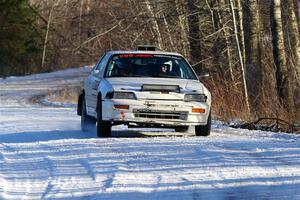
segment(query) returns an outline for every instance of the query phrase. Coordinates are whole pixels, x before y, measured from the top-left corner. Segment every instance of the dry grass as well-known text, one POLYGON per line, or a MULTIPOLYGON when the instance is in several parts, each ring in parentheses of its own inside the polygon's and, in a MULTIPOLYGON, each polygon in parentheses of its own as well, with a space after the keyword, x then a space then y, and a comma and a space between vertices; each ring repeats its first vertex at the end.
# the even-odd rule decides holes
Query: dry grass
POLYGON ((260 118, 268 117, 282 119, 289 122, 293 124, 300 124, 300 107, 296 103, 295 109, 291 111, 287 111, 284 107, 278 100, 276 96, 276 92, 269 90, 263 90, 268 92, 264 93, 257 104, 257 108, 250 113, 247 112, 244 95, 242 89, 238 88, 233 84, 228 82, 225 84, 221 81, 209 80, 204 84, 207 85, 212 94, 212 111, 215 119, 218 119, 224 121, 231 121, 236 120, 249 122, 254 121, 260 118))
POLYGON ((78 98, 79 95, 82 90, 82 87, 78 86, 74 87, 67 87, 59 91, 48 95, 49 96, 48 99, 49 101, 54 102, 68 103, 77 104, 78 98))

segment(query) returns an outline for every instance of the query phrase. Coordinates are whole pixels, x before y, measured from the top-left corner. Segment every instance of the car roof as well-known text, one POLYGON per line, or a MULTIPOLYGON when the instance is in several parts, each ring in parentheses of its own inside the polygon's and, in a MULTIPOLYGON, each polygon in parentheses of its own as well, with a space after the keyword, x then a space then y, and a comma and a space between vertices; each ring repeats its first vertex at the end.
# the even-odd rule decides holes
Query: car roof
POLYGON ((177 56, 184 57, 181 54, 177 53, 170 52, 158 51, 141 51, 135 50, 137 51, 110 51, 106 53, 111 55, 118 54, 155 54, 164 55, 177 56))

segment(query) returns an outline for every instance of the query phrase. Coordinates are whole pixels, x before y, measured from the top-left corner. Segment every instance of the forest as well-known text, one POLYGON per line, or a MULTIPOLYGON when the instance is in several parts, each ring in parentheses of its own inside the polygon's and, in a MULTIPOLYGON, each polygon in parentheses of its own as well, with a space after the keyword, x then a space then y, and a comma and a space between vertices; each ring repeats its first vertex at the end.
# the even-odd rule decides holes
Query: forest
POLYGON ((0 0, 0 76, 4 78, 8 76, 25 75, 87 65, 93 65, 104 52, 111 50, 134 50, 140 44, 154 45, 160 50, 180 53, 186 57, 197 73, 210 72, 210 78, 204 81, 212 93, 213 101, 213 114, 216 119, 234 120, 232 119, 252 120, 261 117, 271 117, 283 119, 295 123, 300 123, 300 2, 296 0, 0 0))

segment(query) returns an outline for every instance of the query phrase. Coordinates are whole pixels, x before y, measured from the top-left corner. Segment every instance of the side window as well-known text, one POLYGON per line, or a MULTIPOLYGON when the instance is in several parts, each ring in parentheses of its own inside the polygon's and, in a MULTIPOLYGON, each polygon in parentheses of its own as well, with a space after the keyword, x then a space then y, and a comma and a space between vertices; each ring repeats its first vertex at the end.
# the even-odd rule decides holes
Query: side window
POLYGON ((98 70, 99 70, 99 72, 97 76, 103 77, 103 74, 108 61, 110 57, 110 55, 107 55, 107 54, 101 57, 101 58, 95 66, 93 70, 93 71, 98 70))
POLYGON ((102 60, 99 66, 100 73, 100 77, 104 77, 104 72, 105 74, 106 67, 111 56, 110 53, 109 55, 105 55, 105 56, 102 60))
POLYGON ((107 77, 111 77, 115 76, 115 72, 114 74, 113 70, 115 62, 112 58, 112 60, 110 60, 106 73, 105 77, 106 76, 107 77))
POLYGON ((99 65, 105 56, 104 54, 101 58, 96 64, 93 69, 93 71, 96 70, 98 70, 99 65))

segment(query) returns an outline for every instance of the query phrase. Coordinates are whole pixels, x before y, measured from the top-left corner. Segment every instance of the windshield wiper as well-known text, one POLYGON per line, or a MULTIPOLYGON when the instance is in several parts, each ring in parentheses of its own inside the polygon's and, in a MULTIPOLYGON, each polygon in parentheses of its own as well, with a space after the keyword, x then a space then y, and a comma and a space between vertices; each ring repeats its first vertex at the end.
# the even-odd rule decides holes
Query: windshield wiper
POLYGON ((166 75, 158 74, 160 75, 156 75, 155 77, 159 77, 170 78, 181 78, 173 75, 166 75))
POLYGON ((116 76, 110 76, 113 77, 147 77, 149 76, 141 75, 120 75, 116 76))
POLYGON ((136 75, 132 74, 132 75, 127 76, 130 77, 147 77, 149 76, 143 75, 136 75))

